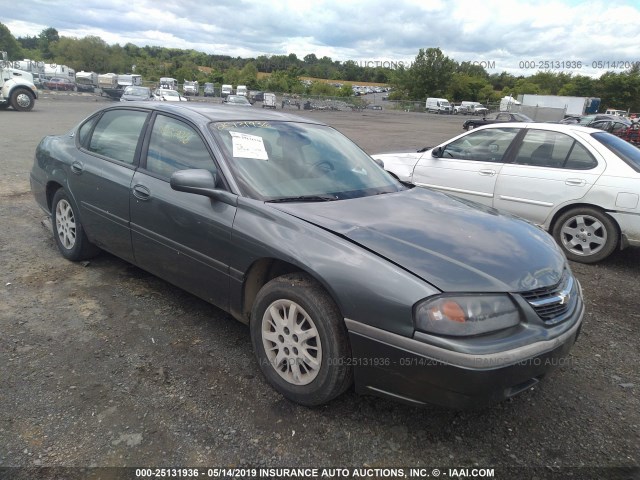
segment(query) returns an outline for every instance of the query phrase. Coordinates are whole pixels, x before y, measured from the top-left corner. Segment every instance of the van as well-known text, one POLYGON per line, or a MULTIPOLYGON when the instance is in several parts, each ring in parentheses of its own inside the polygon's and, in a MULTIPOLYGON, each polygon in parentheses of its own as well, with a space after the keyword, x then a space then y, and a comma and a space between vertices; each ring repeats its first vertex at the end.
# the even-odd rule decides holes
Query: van
POLYGON ((271 108, 276 109, 276 95, 273 93, 264 93, 263 95, 263 99, 262 108, 271 108))
POLYGON ((476 115, 485 115, 488 113, 488 109, 479 102, 473 101, 462 101, 460 107, 460 111, 458 112, 454 111, 454 113, 460 113, 476 115))
POLYGON ((236 90, 236 95, 245 96, 246 98, 247 94, 247 89, 246 85, 238 85, 237 89, 236 90))
POLYGON ((627 112, 623 110, 613 109, 607 109, 605 113, 605 114, 609 115, 622 116, 626 116, 627 114, 627 112))
POLYGON ((233 90, 232 85, 227 84, 223 84, 221 88, 221 97, 224 98, 225 98, 233 93, 233 90))
POLYGON ((447 99, 441 98, 433 98, 431 97, 426 99, 426 108, 427 112, 432 112, 440 114, 441 113, 452 114, 452 107, 450 103, 447 99))

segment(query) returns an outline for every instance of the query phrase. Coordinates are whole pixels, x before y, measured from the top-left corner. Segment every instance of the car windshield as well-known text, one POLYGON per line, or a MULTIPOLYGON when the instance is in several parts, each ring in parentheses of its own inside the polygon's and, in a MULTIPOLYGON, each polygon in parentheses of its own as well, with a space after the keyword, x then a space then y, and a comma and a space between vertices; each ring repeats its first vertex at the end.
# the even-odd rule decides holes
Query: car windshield
POLYGON ((126 95, 147 96, 148 96, 148 91, 145 87, 141 87, 129 86, 130 87, 126 87, 123 93, 126 95))
POLYGON ((533 122, 535 121, 526 115, 519 113, 515 113, 514 112, 513 117, 519 121, 524 122, 533 122))
POLYGON ((159 91, 160 95, 174 97, 178 97, 179 95, 176 91, 172 90, 163 90, 159 91))
POLYGON ((244 193, 251 198, 268 201, 316 201, 345 199, 400 191, 406 188, 380 167, 354 143, 331 127, 306 123, 259 121, 215 122, 209 127, 224 151, 235 176, 244 193))
POLYGON ((640 172, 640 149, 626 141, 612 134, 605 132, 598 132, 591 135, 624 161, 636 171, 640 172))

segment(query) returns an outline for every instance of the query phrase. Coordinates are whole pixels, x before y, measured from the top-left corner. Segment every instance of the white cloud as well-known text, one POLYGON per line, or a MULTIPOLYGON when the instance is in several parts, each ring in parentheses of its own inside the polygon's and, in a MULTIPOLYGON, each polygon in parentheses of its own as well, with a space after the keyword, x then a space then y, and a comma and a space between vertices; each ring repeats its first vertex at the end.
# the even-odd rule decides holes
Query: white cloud
MULTIPOLYGON (((497 71, 506 70, 516 74, 534 73, 519 70, 520 61, 580 60, 589 66, 597 60, 640 62, 635 40, 640 22, 640 5, 632 0, 618 2, 565 0, 461 0, 448 2, 440 0, 402 0, 380 2, 371 0, 283 0, 266 3, 253 0, 220 0, 213 4, 199 4, 195 11, 188 2, 127 1, 69 0, 63 3, 46 0, 23 0, 20 9, 3 11, 3 22, 15 36, 38 35, 44 28, 53 27, 62 35, 80 38, 87 35, 98 35, 108 43, 165 46, 175 48, 191 48, 209 53, 246 57, 295 53, 300 59, 310 52, 337 60, 378 60, 411 61, 421 48, 440 47, 444 53, 458 61, 478 61, 495 62, 497 71)), ((591 74, 600 73, 590 68, 573 73, 591 74)))

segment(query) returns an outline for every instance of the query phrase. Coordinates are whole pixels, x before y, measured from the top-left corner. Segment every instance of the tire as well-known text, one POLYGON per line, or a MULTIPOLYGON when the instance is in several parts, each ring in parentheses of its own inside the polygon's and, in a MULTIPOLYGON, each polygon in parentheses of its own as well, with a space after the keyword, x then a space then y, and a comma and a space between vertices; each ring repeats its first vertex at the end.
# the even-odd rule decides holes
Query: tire
POLYGON ((560 216, 554 224, 553 235, 556 241, 560 246, 569 260, 584 263, 596 263, 611 255, 616 249, 619 243, 620 236, 617 224, 610 216, 598 209, 589 207, 581 207, 569 210, 560 216))
POLYGON ((93 257, 99 253, 99 248, 92 244, 88 239, 78 216, 76 207, 65 191, 61 187, 54 195, 52 202, 52 223, 54 239, 59 250, 62 255, 69 260, 74 261, 79 261, 88 259, 93 257))
POLYGON ((30 111, 33 109, 35 102, 35 98, 33 94, 28 90, 24 88, 19 88, 14 90, 11 94, 10 99, 11 106, 17 111, 24 111, 22 112, 30 111))
POLYGON ((253 348, 261 370, 273 388, 293 402, 307 406, 318 406, 333 399, 345 391, 352 383, 351 351, 346 328, 340 311, 326 291, 314 280, 305 274, 287 274, 271 280, 258 293, 251 314, 250 328, 253 348), (304 333, 305 339, 299 338, 304 333))

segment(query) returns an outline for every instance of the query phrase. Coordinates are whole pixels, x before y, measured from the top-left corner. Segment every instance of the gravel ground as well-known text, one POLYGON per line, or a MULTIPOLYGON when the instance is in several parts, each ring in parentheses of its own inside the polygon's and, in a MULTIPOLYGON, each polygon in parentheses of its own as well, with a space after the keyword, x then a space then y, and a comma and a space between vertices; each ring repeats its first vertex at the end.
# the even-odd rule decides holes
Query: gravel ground
MULTIPOLYGON (((497 478, 592 478, 638 478, 640 455, 640 316, 639 249, 627 249, 596 266, 571 265, 583 286, 587 307, 583 330, 570 358, 535 388, 487 410, 458 412, 435 407, 418 409, 349 392, 324 407, 309 409, 287 402, 266 384, 253 357, 248 328, 212 306, 106 253, 84 264, 69 263, 59 255, 49 232, 40 223, 45 216, 29 193, 28 175, 36 145, 43 135, 64 132, 108 101, 89 95, 44 94, 32 113, 0 112, 2 165, 0 176, 0 467, 157 467, 239 467, 468 467, 495 468, 497 478), (623 473, 596 467, 629 467, 623 473), (517 476, 503 476, 515 467, 517 476)), ((337 127, 370 153, 431 146, 461 132, 462 118, 395 112, 301 112, 337 127)), ((21 471, 0 469, 0 477, 9 478, 21 471)), ((45 476, 46 470, 38 470, 33 478, 45 476)))

